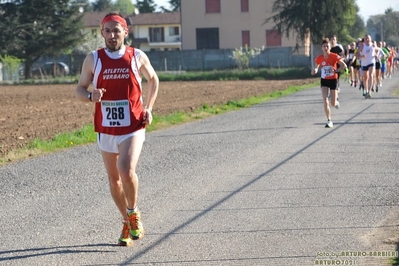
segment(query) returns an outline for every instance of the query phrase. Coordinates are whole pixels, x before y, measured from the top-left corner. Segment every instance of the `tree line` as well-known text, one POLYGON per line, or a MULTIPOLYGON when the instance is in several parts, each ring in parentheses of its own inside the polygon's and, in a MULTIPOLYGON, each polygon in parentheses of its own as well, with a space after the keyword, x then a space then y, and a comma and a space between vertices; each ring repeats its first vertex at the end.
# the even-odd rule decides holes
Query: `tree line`
MULTIPOLYGON (((11 64, 13 57, 15 63, 22 59, 24 66, 24 75, 26 79, 31 78, 31 70, 34 63, 41 57, 52 57, 72 53, 76 47, 80 46, 87 41, 82 30, 84 27, 82 20, 85 12, 98 11, 119 11, 125 16, 134 14, 136 8, 141 13, 154 13, 157 7, 153 0, 138 0, 135 7, 130 0, 116 0, 114 4, 109 0, 97 0, 92 3, 87 0, 7 0, 9 1, 0 3, 0 12, 1 16, 0 25, 0 55, 3 61, 7 66, 11 64)), ((164 12, 172 12, 180 9, 180 0, 169 0, 171 8, 159 7, 164 12)), ((14 69, 16 64, 12 64, 14 69)))
MULTIPOLYGON (((297 41, 299 43, 303 42, 306 38, 310 38, 312 44, 319 44, 323 38, 336 35, 341 43, 349 43, 363 37, 367 33, 365 23, 363 19, 359 13, 360 9, 356 2, 352 0, 337 0, 331 1, 309 0, 275 0, 272 10, 274 15, 266 19, 265 22, 273 21, 275 24, 275 29, 289 37, 294 32, 298 34, 297 41)), ((384 14, 373 16, 367 20, 367 28, 380 33, 377 37, 379 42, 384 35, 384 41, 390 42, 390 46, 399 46, 399 12, 395 12, 392 8, 388 8, 384 14)))
MULTIPOLYGON (((168 12, 180 11, 180 0, 169 0, 170 8, 158 7, 153 0, 137 0, 135 5, 129 0, 96 0, 92 2, 88 0, 9 0, 0 3, 0 12, 1 16, 0 25, 0 57, 7 58, 14 57, 24 62, 25 78, 30 78, 30 69, 37 60, 42 57, 52 57, 71 53, 88 40, 86 40, 83 31, 84 26, 82 20, 85 12, 96 11, 119 11, 126 16, 139 13, 168 12)), ((265 22, 273 21, 277 30, 288 37, 294 32, 298 37, 298 43, 303 42, 309 36, 312 43, 319 44, 322 38, 336 34, 341 43, 348 43, 362 36, 366 33, 365 23, 359 13, 359 8, 354 0, 337 0, 331 1, 309 0, 276 0, 273 5, 273 16, 265 18, 265 22)), ((371 17, 366 24, 370 28, 374 28, 381 38, 390 42, 394 46, 399 45, 399 13, 389 9, 383 14, 371 17)))

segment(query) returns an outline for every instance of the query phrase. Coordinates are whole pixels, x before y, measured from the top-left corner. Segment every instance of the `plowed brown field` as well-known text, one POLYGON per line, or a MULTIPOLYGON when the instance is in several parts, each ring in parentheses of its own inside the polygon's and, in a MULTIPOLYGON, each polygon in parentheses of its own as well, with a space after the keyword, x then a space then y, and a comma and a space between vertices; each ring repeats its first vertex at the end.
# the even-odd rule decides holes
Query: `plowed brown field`
MULTIPOLYGON (((0 86, 0 121, 1 125, 0 138, 0 157, 5 156, 8 152, 24 146, 35 138, 50 139, 57 133, 74 131, 89 123, 92 123, 93 109, 93 104, 80 102, 74 96, 75 84, 69 85, 58 85, 0 86)), ((158 97, 152 112, 156 115, 163 115, 177 111, 190 111, 206 104, 210 105, 226 103, 230 100, 235 100, 262 95, 273 91, 284 90, 290 86, 307 84, 317 79, 301 79, 295 80, 241 81, 209 81, 187 82, 161 82, 158 97)), ((145 92, 146 84, 142 84, 145 92)))

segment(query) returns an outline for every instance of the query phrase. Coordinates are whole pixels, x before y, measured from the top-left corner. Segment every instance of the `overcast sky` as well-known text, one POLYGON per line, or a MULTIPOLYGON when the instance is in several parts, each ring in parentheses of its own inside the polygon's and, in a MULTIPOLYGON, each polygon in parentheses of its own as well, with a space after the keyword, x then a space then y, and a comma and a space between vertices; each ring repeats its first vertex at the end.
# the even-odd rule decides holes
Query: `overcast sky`
POLYGON ((366 22, 368 18, 372 15, 384 14, 385 10, 391 7, 396 11, 399 11, 399 1, 397 0, 356 0, 357 3, 360 8, 360 14, 366 22))
POLYGON ((166 8, 167 8, 171 7, 169 5, 169 1, 167 0, 154 0, 154 2, 158 7, 162 6, 166 8))

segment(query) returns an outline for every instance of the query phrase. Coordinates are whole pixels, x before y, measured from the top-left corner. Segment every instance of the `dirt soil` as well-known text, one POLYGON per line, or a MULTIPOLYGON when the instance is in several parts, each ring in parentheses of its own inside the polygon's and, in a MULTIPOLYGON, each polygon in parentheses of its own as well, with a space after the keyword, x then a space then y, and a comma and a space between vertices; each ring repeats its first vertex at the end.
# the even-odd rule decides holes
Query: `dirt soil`
MULTIPOLYGON (((0 138, 0 157, 6 156, 8 152, 23 147, 34 139, 38 138, 47 140, 52 138, 57 133, 74 131, 93 121, 93 103, 84 103, 77 100, 74 95, 75 84, 70 85, 44 85, 12 86, 4 85, 0 86, 0 121, 1 125, 0 138)), ((209 105, 226 103, 230 100, 236 100, 265 94, 273 91, 284 90, 290 86, 307 84, 317 79, 302 79, 300 80, 293 80, 243 81, 213 81, 179 82, 161 82, 157 100, 153 109, 154 115, 163 115, 177 111, 191 111, 205 104, 209 105)), ((142 84, 145 92, 146 84, 142 84)))

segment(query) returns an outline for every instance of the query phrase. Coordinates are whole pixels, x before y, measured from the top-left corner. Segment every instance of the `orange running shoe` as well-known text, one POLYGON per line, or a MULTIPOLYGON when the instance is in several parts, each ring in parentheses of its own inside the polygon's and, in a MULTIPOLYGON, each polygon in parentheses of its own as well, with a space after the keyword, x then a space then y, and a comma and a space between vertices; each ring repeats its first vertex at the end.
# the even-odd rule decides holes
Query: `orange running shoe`
POLYGON ((130 235, 130 230, 129 221, 123 220, 123 227, 122 232, 118 241, 118 245, 121 246, 132 246, 134 242, 130 235))
POLYGON ((128 220, 130 224, 130 237, 134 240, 142 239, 144 236, 144 230, 143 225, 141 221, 141 215, 140 211, 136 211, 138 212, 133 212, 128 214, 128 220))

